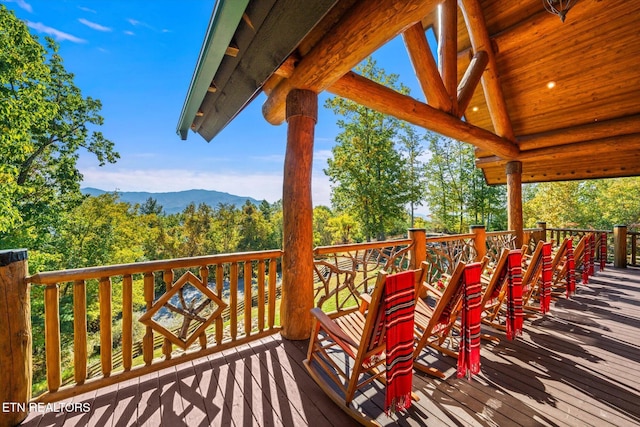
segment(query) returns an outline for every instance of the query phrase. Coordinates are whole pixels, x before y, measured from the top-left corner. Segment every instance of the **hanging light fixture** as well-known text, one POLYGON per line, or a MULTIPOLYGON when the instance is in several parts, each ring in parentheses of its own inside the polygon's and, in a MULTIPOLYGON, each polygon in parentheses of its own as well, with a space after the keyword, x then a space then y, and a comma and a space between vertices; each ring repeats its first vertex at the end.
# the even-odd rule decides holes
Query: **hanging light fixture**
POLYGON ((557 15, 560 17, 562 22, 564 22, 567 13, 575 2, 575 0, 542 0, 545 8, 549 13, 557 15))

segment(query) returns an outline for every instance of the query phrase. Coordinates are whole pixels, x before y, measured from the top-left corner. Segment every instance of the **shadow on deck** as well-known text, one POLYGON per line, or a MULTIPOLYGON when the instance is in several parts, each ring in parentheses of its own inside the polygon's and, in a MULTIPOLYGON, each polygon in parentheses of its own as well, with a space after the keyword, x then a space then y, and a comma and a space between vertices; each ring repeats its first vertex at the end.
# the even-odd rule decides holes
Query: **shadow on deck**
MULTIPOLYGON (((507 341, 502 333, 490 331, 503 339, 499 344, 482 344, 482 373, 470 381, 455 378, 454 360, 433 354, 424 355, 446 370, 450 377, 443 381, 418 374, 414 375, 414 389, 420 398, 406 414, 387 418, 381 408, 384 398, 384 391, 374 385, 357 399, 370 415, 377 416, 380 424, 471 426, 519 425, 576 426, 611 426, 640 425, 640 342, 637 337, 640 324, 640 269, 622 270, 609 267, 603 272, 599 272, 569 300, 560 299, 552 307, 551 314, 525 322, 524 336, 515 341, 507 341)), ((346 426, 355 423, 326 397, 302 367, 308 342, 290 342, 276 335, 254 343, 128 381, 74 398, 73 403, 88 403, 89 412, 60 411, 33 412, 22 425, 29 426, 60 426, 64 425, 121 426, 143 425, 156 426, 273 426, 346 426)))

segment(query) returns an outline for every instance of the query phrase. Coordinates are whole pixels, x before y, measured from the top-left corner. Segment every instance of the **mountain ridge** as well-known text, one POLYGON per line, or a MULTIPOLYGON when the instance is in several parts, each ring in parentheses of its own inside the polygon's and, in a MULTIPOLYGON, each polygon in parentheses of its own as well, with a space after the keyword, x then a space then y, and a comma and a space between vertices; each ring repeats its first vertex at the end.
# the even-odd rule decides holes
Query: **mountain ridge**
POLYGON ((206 204, 213 208, 217 207, 219 203, 230 204, 240 208, 248 200, 257 206, 261 202, 253 198, 234 195, 229 193, 212 190, 196 189, 186 190, 174 192, 139 192, 117 191, 107 191, 91 187, 81 188, 81 193, 92 196, 97 196, 107 193, 117 193, 121 201, 133 204, 143 204, 149 198, 153 198, 163 207, 163 211, 167 214, 172 214, 182 212, 190 203, 194 203, 196 206, 202 203, 206 204))

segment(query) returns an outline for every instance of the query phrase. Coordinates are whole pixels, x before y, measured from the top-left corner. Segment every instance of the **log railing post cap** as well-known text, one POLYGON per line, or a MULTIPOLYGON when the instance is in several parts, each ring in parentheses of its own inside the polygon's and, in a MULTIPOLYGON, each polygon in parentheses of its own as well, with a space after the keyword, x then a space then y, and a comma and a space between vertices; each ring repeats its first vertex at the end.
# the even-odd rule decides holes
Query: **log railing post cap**
POLYGON ((0 250, 0 267, 7 266, 15 262, 24 261, 28 259, 27 249, 21 248, 23 249, 18 249, 0 250))
POLYGON ((627 228, 627 225, 621 224, 616 224, 618 225, 614 225, 614 228, 627 228))
POLYGON ((426 232, 426 229, 424 228, 409 228, 408 231, 413 232, 426 232))
POLYGON ((476 225, 470 225, 470 230, 480 229, 484 229, 486 228, 485 225, 478 224, 476 225))

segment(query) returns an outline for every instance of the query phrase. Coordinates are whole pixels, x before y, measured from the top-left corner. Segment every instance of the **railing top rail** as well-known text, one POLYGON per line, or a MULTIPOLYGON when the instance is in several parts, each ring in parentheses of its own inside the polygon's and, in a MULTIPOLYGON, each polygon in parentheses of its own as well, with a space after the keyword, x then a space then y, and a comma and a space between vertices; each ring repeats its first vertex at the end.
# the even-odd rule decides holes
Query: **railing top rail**
POLYGON ((219 254, 167 260, 158 260, 135 263, 81 268, 38 273, 26 278, 27 283, 46 285, 80 280, 95 279, 106 277, 154 272, 154 271, 210 265, 231 262, 248 261, 246 260, 256 261, 269 259, 282 256, 283 250, 275 250, 248 252, 241 252, 229 254, 219 254))
POLYGON ((506 235, 510 234, 515 235, 516 232, 512 230, 508 230, 506 231, 498 231, 486 232, 486 236, 488 237, 495 236, 506 235))
POLYGON ((468 233, 466 234, 446 235, 434 237, 427 237, 426 239, 427 243, 444 242, 464 239, 475 238, 475 234, 473 233, 468 233))
POLYGON ((566 231, 581 232, 585 232, 606 233, 612 233, 612 231, 610 230, 606 230, 586 229, 564 228, 547 228, 547 231, 566 231))
POLYGON ((408 238, 404 239, 398 239, 382 241, 360 243, 346 244, 327 246, 321 246, 317 247, 313 250, 314 255, 321 255, 358 250, 372 249, 390 247, 388 246, 409 245, 413 242, 408 238))

